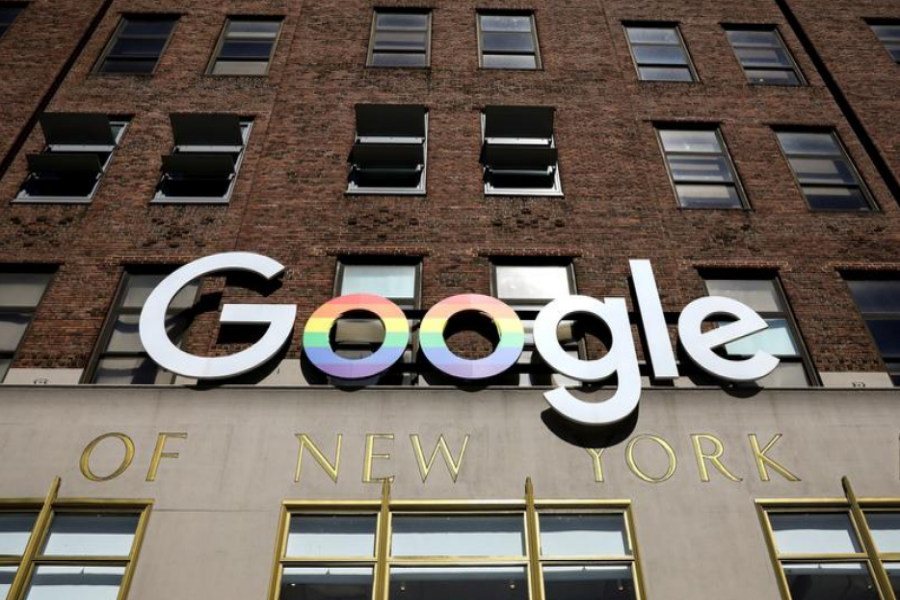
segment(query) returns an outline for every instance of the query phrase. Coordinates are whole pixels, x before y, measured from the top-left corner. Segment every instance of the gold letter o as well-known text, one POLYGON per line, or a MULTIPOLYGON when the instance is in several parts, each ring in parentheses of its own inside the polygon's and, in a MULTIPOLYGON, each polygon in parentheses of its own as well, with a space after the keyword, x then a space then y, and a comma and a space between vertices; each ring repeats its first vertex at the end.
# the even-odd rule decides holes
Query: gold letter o
POLYGON ((91 442, 85 449, 82 454, 80 462, 80 469, 84 477, 89 480, 95 482, 102 482, 111 480, 116 478, 126 471, 132 463, 135 452, 135 447, 132 439, 123 433, 111 432, 98 437, 91 442), (103 441, 108 438, 115 438, 120 440, 123 444, 125 448, 125 455, 119 467, 113 472, 106 476, 99 476, 93 473, 90 468, 90 457, 95 448, 103 441))

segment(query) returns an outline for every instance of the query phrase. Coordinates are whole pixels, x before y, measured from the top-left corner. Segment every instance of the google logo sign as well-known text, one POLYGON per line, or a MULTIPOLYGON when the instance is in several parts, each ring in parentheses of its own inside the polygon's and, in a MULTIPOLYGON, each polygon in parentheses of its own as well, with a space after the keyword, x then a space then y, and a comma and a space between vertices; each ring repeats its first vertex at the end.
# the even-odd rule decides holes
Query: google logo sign
MULTIPOLYGON (((640 372, 625 298, 596 299, 584 296, 568 296, 552 301, 539 312, 533 329, 535 348, 543 360, 557 373, 583 382, 599 382, 616 374, 619 384, 612 396, 601 402, 586 402, 573 395, 562 385, 543 394, 551 407, 569 420, 588 425, 612 424, 625 418, 638 406, 641 390, 640 372), (585 315, 601 320, 609 329, 612 342, 603 358, 585 361, 567 354, 557 339, 559 322, 585 315)), ((165 325, 167 307, 183 287, 198 278, 226 271, 246 271, 270 280, 284 271, 284 267, 273 259, 254 253, 232 252, 203 257, 176 270, 152 291, 142 310, 139 326, 141 341, 149 356, 163 368, 184 376, 205 380, 222 380, 249 372, 271 360, 290 338, 296 316, 296 306, 224 304, 220 322, 269 325, 261 339, 247 349, 228 356, 203 357, 187 353, 170 341, 165 325)), ((386 371, 402 357, 411 337, 408 319, 396 304, 377 295, 355 294, 335 298, 317 308, 306 323, 302 338, 303 349, 311 363, 323 373, 348 381, 369 379, 386 371), (329 335, 338 318, 356 312, 371 313, 383 323, 386 337, 373 355, 355 360, 339 356, 331 346, 329 335)), ((430 308, 422 320, 418 332, 422 354, 437 370, 460 380, 484 380, 501 374, 517 362, 526 343, 523 322, 509 306, 495 298, 474 294, 448 297, 430 308), (496 328, 500 340, 490 356, 472 360, 456 356, 446 345, 445 330, 450 319, 466 311, 486 315, 496 328)), ((778 364, 777 358, 761 350, 746 359, 730 359, 714 351, 719 347, 768 328, 765 320, 747 306, 728 297, 705 297, 694 300, 683 309, 678 322, 679 341, 692 360, 708 373, 728 381, 752 381, 768 375, 778 364), (702 326, 707 321, 726 322, 708 331, 702 326)), ((648 353, 656 379, 674 379, 679 375, 650 261, 633 260, 629 262, 648 353)))

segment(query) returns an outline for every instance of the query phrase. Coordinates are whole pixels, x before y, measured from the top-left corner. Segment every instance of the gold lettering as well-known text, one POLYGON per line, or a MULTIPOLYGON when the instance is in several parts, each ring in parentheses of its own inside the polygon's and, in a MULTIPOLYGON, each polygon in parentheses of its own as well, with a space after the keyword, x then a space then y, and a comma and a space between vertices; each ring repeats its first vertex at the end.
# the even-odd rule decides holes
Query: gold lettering
POLYGON ((166 441, 171 438, 180 439, 187 439, 188 434, 184 432, 165 432, 159 434, 149 470, 146 479, 147 482, 155 482, 160 462, 162 458, 167 458, 176 459, 180 456, 178 452, 164 452, 166 441))
POLYGON ((86 479, 95 482, 105 482, 116 478, 125 472, 130 466, 133 460, 135 452, 135 447, 131 438, 123 433, 112 432, 100 436, 90 442, 81 455, 80 464, 80 468, 81 472, 86 479), (117 469, 108 475, 104 476, 98 476, 90 469, 90 458, 95 448, 103 441, 110 438, 115 438, 120 440, 125 448, 125 454, 122 461, 117 469))
POLYGON ((648 434, 643 434, 632 439, 626 447, 626 461, 629 468, 634 474, 642 480, 649 483, 661 483, 666 481, 673 476, 677 468, 677 457, 671 445, 659 436, 648 434), (637 443, 646 439, 654 442, 664 450, 668 459, 668 467, 666 473, 660 477, 655 478, 648 475, 636 465, 634 454, 634 449, 637 443))
POLYGON ((604 478, 602 464, 602 456, 606 449, 604 448, 599 449, 585 448, 586 452, 592 457, 595 482, 600 483, 604 483, 604 478))
POLYGON ((298 439, 300 444, 295 474, 295 483, 299 482, 301 475, 304 450, 308 448, 310 453, 334 483, 338 482, 341 454, 342 434, 337 434, 335 457, 334 463, 332 464, 306 433, 294 434, 298 439))
POLYGON ((742 479, 730 472, 720 459, 725 451, 724 443, 720 439, 713 435, 709 434, 691 434, 695 455, 702 482, 710 482, 710 477, 706 461, 709 461, 716 469, 730 480, 736 482, 742 481, 742 479), (712 454, 706 454, 703 449, 702 444, 703 441, 708 441, 713 443, 715 449, 712 454))
POLYGON ((444 438, 443 434, 440 435, 436 446, 431 454, 430 459, 426 462, 420 440, 419 434, 411 434, 410 436, 422 481, 425 483, 439 451, 441 454, 447 467, 453 482, 456 483, 459 475, 460 470, 470 436, 467 434, 464 438, 458 460, 454 461, 450 450, 444 438))
POLYGON ((394 440, 394 434, 367 434, 363 477, 363 483, 380 483, 386 480, 390 482, 394 482, 394 476, 373 478, 372 476, 373 466, 373 461, 376 459, 390 460, 392 454, 378 454, 374 453, 374 449, 375 441, 379 439, 394 440))
POLYGON ((768 467, 770 467, 789 481, 794 482, 799 482, 800 478, 770 457, 766 455, 783 436, 779 433, 774 436, 765 447, 761 451, 756 434, 749 434, 750 443, 756 462, 761 481, 766 482, 770 482, 770 477, 768 467))

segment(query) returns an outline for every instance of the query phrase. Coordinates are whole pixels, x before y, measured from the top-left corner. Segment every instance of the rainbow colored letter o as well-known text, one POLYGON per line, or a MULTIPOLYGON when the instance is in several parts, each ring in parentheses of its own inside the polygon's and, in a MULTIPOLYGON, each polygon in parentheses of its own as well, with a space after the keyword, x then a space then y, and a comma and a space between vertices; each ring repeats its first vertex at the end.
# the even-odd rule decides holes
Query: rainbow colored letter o
POLYGON ((348 380, 363 379, 377 375, 385 371, 401 358, 408 344, 410 335, 408 321, 401 309, 394 303, 380 296, 368 294, 355 294, 335 298, 320 307, 312 314, 305 327, 302 343, 309 360, 322 372, 335 377, 348 380), (361 359, 346 359, 335 354, 330 344, 329 336, 331 329, 338 318, 350 311, 364 311, 373 313, 383 322, 385 329, 385 338, 380 348, 371 356, 361 359))
POLYGON ((420 326, 419 339, 422 351, 431 363, 441 371, 458 378, 471 380, 484 379, 500 374, 516 363, 524 347, 525 337, 522 322, 509 306, 494 298, 475 294, 467 294, 450 297, 438 303, 427 312, 420 326), (475 311, 487 314, 493 321, 498 330, 500 338, 498 346, 492 354, 482 359, 470 360, 460 358, 452 353, 447 346, 444 337, 444 331, 449 320, 453 316, 464 311, 475 311))

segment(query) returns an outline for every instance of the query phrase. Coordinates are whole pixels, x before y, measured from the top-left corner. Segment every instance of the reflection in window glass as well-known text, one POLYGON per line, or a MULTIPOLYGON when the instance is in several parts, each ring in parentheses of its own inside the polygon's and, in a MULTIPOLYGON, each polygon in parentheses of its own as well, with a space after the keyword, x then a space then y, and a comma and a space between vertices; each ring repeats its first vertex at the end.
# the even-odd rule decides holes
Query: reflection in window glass
POLYGON ((247 19, 228 18, 216 56, 209 71, 215 75, 266 75, 273 55, 281 27, 281 20, 247 19))
POLYGON ((0 599, 4 599, 7 598, 8 594, 14 580, 17 570, 17 566, 0 566, 0 599))
POLYGON ((336 516, 294 515, 291 519, 287 545, 287 556, 298 557, 310 557, 373 556, 375 539, 376 517, 365 515, 356 516, 346 515, 336 516))
POLYGON ((735 171, 718 130, 693 130, 659 129, 659 134, 671 178, 676 190, 680 206, 688 208, 742 208, 744 204, 735 171))
POLYGON ((770 514, 769 517, 779 554, 853 554, 861 551, 856 539, 849 516, 845 513, 782 513, 780 514, 770 514))
POLYGON ((56 514, 51 523, 49 534, 42 550, 43 556, 83 556, 126 557, 130 555, 140 515, 133 514, 95 513, 93 514, 56 514))
POLYGON ((571 556, 625 556, 630 555, 626 533, 621 515, 596 515, 540 514, 540 550, 542 556, 560 557, 571 556))
POLYGON ((478 14, 481 39, 481 66, 485 68, 512 69, 540 69, 540 61, 534 23, 534 16, 530 14, 478 14))
POLYGON ((800 74, 778 31, 773 28, 749 29, 726 29, 727 37, 750 83, 755 84, 782 85, 799 85, 803 82, 800 74))
POLYGON ((376 11, 369 56, 369 66, 388 67, 426 67, 429 63, 430 28, 431 12, 422 12, 376 11))
POLYGON ((865 564, 861 563, 815 563, 793 564, 789 563, 783 565, 792 600, 880 600, 872 578, 865 564))
POLYGON ((646 81, 674 81, 691 82, 697 80, 678 28, 674 26, 628 26, 626 32, 640 79, 646 81))
POLYGON ((43 565, 36 568, 25 597, 28 600, 116 600, 126 568, 113 566, 49 566, 43 565))
POLYGON ((283 571, 279 599, 284 600, 371 600, 373 584, 373 569, 366 567, 286 567, 283 571))
POLYGON ((416 277, 418 268, 416 265, 344 264, 342 268, 342 277, 340 287, 340 295, 358 294, 362 293, 379 295, 392 300, 402 307, 413 308, 416 296, 416 277))
MULTIPOLYGON (((37 518, 36 513, 0 513, 0 556, 21 556, 24 552, 37 518)), ((0 600, 4 596, 0 594, 0 600)))
POLYGON ((900 386, 900 280, 895 279, 873 280, 848 280, 852 295, 873 338, 894 384, 900 386))
POLYGON ((551 265, 547 266, 533 266, 495 265, 497 284, 497 297, 506 301, 525 300, 533 300, 538 301, 542 304, 559 297, 571 295, 571 286, 568 267, 551 265))
POLYGON ((631 566, 625 565, 598 566, 544 566, 543 573, 546 600, 637 600, 631 566))
POLYGON ((112 74, 148 74, 152 73, 168 41, 177 19, 176 17, 158 17, 130 16, 124 18, 113 41, 98 68, 98 72, 112 74))
MULTIPOLYGON (((52 277, 50 273, 27 273, 9 272, 0 274, 0 383, 4 379, 14 356, 33 318, 38 305, 52 277)), ((2 521, 0 521, 0 536, 2 533, 2 521)))
MULTIPOLYGON (((113 384, 172 384, 175 375, 159 367, 144 351, 139 335, 139 315, 149 294, 167 276, 163 274, 137 274, 125 273, 118 303, 110 313, 101 351, 93 375, 92 383, 113 384)), ((177 344, 181 343, 193 319, 190 309, 199 291, 199 280, 186 285, 174 299, 167 311, 166 324, 170 339, 177 344)))
POLYGON ((779 358, 779 364, 771 374, 756 381, 754 385, 765 387, 805 387, 809 385, 809 368, 806 364, 798 342, 799 336, 791 319, 780 288, 774 278, 763 279, 706 279, 706 285, 710 296, 720 296, 733 299, 745 304, 759 314, 768 324, 769 328, 725 345, 723 350, 728 356, 738 358, 747 358, 759 351, 765 351, 779 358))
POLYGON ((866 515, 866 520, 868 524, 877 549, 881 553, 900 553, 900 513, 882 512, 868 512, 866 515))
POLYGON ((462 598, 469 600, 529 600, 525 567, 393 567, 390 572, 390 597, 394 599, 411 600, 458 600, 462 598))
POLYGON ((892 23, 894 24, 882 24, 872 25, 872 29, 880 41, 883 43, 891 58, 896 63, 900 63, 900 24, 892 23))
POLYGON ((839 142, 834 132, 801 132, 779 131, 777 137, 791 168, 812 210, 842 210, 846 211, 871 210, 868 194, 859 177, 855 168, 839 142))
POLYGON ((524 521, 520 515, 474 516, 426 516, 394 515, 392 523, 393 532, 391 550, 393 556, 525 556, 524 521))

